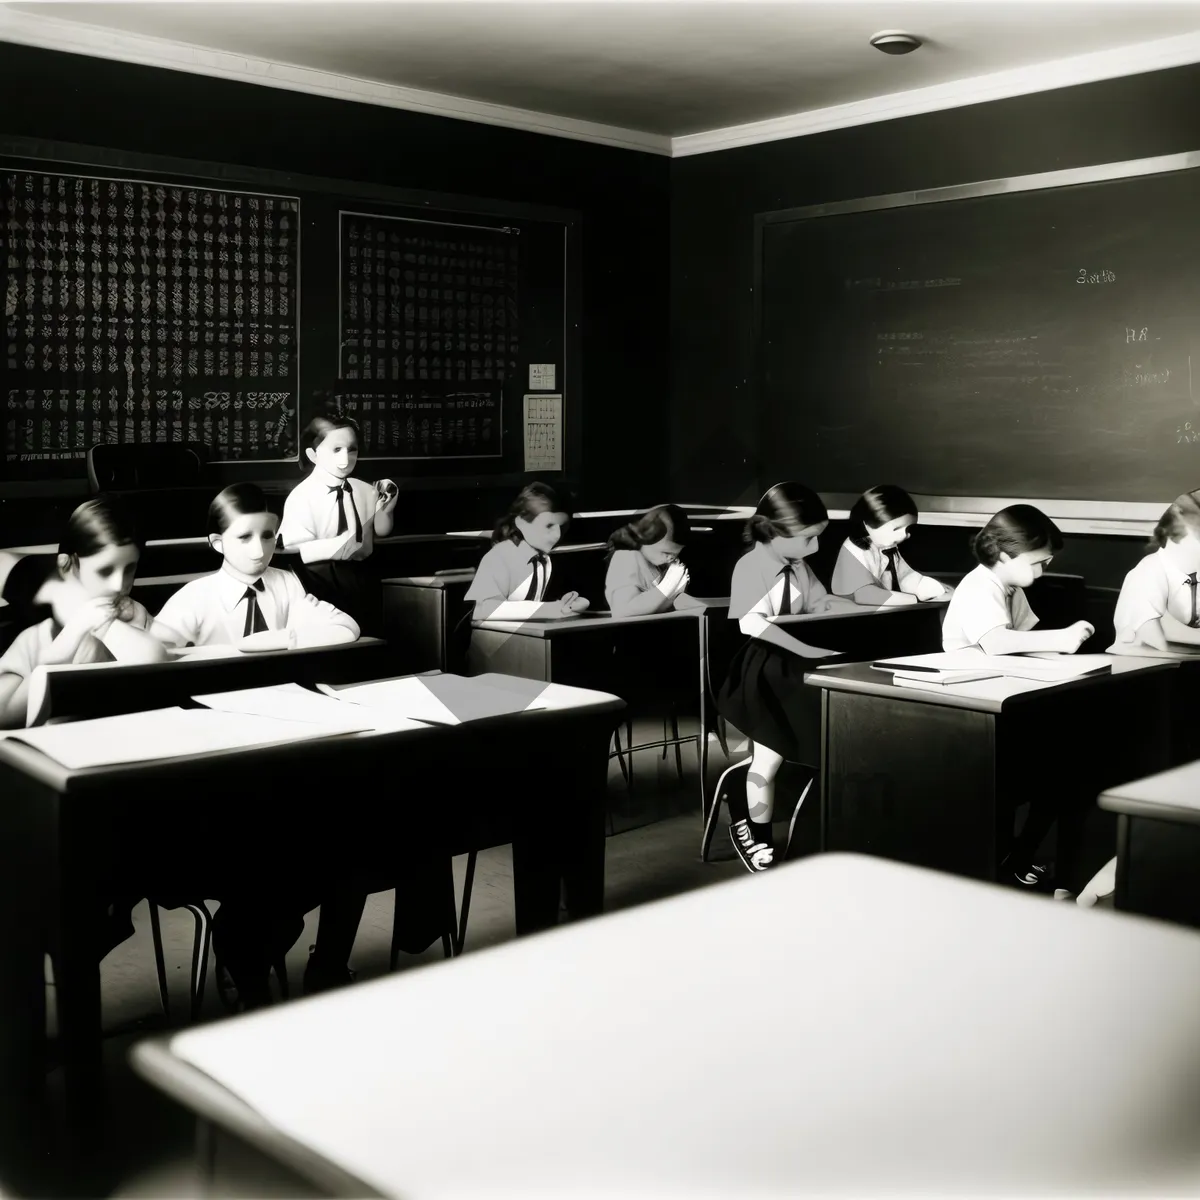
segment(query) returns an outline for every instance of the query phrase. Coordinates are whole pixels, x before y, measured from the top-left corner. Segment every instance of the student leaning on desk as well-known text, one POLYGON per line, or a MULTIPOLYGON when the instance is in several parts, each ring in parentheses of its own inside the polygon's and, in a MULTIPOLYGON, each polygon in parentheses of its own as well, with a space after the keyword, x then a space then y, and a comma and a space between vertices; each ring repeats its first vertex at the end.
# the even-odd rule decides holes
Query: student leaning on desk
POLYGON ((490 619, 515 621, 564 619, 587 610, 590 602, 573 591, 567 591, 559 601, 548 601, 546 597, 553 568, 550 552, 558 543, 571 515, 568 505, 549 485, 535 481, 527 485, 517 496, 506 515, 498 521, 492 535, 492 546, 483 557, 464 599, 475 602, 471 619, 476 622, 490 619))
MULTIPOLYGON (((143 543, 126 508, 114 497, 100 495, 79 506, 70 517, 59 545, 57 557, 45 579, 29 589, 34 605, 50 606, 51 616, 20 631, 0 660, 0 728, 18 728, 26 725, 29 678, 37 666, 118 661, 140 663, 163 661, 168 656, 160 641, 151 635, 151 615, 130 595, 143 543)), ((40 572, 42 568, 32 557, 26 570, 40 572)))
POLYGON ((704 608, 703 602, 687 594, 689 574, 680 557, 689 539, 690 525, 686 510, 669 503, 653 508, 614 532, 608 539, 608 565, 605 584, 605 598, 613 617, 649 615, 673 609, 704 608))

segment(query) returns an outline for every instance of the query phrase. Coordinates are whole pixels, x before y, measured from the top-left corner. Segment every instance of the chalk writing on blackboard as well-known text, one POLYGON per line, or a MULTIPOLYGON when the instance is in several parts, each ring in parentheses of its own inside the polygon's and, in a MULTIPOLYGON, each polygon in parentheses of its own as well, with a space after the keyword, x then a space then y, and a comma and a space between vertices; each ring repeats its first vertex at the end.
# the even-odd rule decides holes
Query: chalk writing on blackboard
POLYGON ((297 276, 299 261, 299 200, 292 198, 182 185, 21 170, 0 174, 0 250, 5 268, 5 457, 9 462, 82 459, 90 445, 104 443, 207 442, 214 460, 294 459, 297 445, 297 276))
POLYGON ((501 394, 499 385, 467 391, 442 391, 427 387, 403 393, 343 393, 338 406, 357 421, 360 431, 360 458, 410 459, 499 457, 502 453, 501 394))

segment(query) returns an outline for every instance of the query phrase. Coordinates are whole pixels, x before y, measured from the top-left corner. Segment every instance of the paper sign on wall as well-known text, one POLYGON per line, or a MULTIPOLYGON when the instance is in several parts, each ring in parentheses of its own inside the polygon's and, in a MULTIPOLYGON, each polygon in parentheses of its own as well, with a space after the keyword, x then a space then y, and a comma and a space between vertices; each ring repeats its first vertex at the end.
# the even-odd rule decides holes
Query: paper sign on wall
POLYGON ((561 443, 562 431, 562 394, 525 394, 524 399, 524 471, 562 471, 561 443))
POLYGON ((556 364, 551 363, 547 364, 530 364, 529 371, 529 390, 553 390, 556 385, 556 364))

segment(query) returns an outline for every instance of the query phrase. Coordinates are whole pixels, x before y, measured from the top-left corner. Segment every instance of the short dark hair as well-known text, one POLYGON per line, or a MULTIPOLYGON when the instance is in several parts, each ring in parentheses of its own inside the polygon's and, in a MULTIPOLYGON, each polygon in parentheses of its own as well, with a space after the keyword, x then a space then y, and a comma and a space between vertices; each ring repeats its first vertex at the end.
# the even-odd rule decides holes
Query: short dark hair
POLYGON ((818 494, 802 484, 794 482, 781 482, 768 490, 759 501, 755 513, 746 524, 743 537, 746 543, 768 542, 777 537, 794 536, 799 530, 827 521, 828 513, 825 504, 818 494))
POLYGON ((997 513, 971 539, 972 552, 981 564, 990 567, 998 563, 1001 552, 1015 558, 1019 554, 1049 549, 1055 554, 1062 549, 1063 541, 1061 532, 1051 519, 1033 505, 1017 504, 1006 508, 997 513))
MULTIPOLYGON (((340 410, 336 410, 329 413, 315 416, 307 425, 301 435, 301 450, 315 450, 329 434, 339 429, 351 429, 354 433, 357 441, 362 437, 357 421, 340 410)), ((300 455, 301 470, 306 470, 312 466, 304 453, 300 455)))
POLYGON ((77 559, 89 557, 112 545, 135 545, 140 553, 144 548, 144 539, 140 536, 131 513, 122 500, 114 495, 102 493, 80 505, 74 510, 60 539, 58 553, 77 559))
POLYGON ((645 545, 653 545, 664 540, 669 540, 681 547, 686 545, 690 535, 690 522, 686 511, 674 504, 655 506, 618 529, 609 537, 606 557, 610 557, 617 549, 638 550, 645 545))
POLYGON ((210 503, 207 520, 207 533, 209 537, 222 535, 237 516, 258 513, 272 513, 271 509, 261 488, 252 483, 238 483, 225 488, 210 503))
POLYGON ((913 498, 903 489, 891 483, 874 487, 863 493, 850 510, 848 522, 849 526, 848 540, 858 547, 865 549, 870 545, 868 530, 876 529, 889 522, 905 516, 919 517, 913 498))
POLYGON ((1153 550, 1164 546, 1169 542, 1178 542, 1191 532, 1200 538, 1200 489, 1182 494, 1174 500, 1161 516, 1153 531, 1148 549, 1153 550))
POLYGON ((496 524, 491 539, 494 544, 509 540, 519 542, 523 539, 516 525, 516 519, 531 520, 542 512, 564 512, 570 519, 571 511, 569 502, 550 485, 535 480, 524 487, 514 500, 508 511, 496 524))

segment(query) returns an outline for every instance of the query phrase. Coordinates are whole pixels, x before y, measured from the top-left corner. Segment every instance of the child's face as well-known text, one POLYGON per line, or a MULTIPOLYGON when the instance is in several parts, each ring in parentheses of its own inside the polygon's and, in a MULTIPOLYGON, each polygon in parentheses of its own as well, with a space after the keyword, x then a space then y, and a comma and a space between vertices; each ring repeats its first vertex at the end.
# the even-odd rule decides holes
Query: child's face
POLYGON ((1023 552, 1015 557, 1001 551, 997 566, 997 572, 1005 583, 1011 586, 1028 587, 1043 574, 1052 560, 1053 552, 1047 549, 1023 552))
POLYGON ((222 535, 211 535, 210 542, 223 557, 225 564, 239 574, 255 579, 261 576, 269 566, 275 550, 278 519, 273 513, 238 514, 222 535))
POLYGON ((827 527, 829 521, 823 521, 817 524, 800 529, 792 536, 774 538, 771 545, 785 559, 794 560, 807 557, 817 550, 819 543, 819 536, 827 527))
POLYGON ((1195 532, 1189 530, 1179 542, 1174 543, 1175 551, 1174 558, 1189 572, 1195 571, 1200 573, 1200 539, 1195 532))
POLYGON ((139 557, 139 551, 134 544, 108 545, 95 554, 70 561, 64 576, 74 575, 89 599, 130 594, 139 557))
POLYGON ((531 519, 516 517, 515 524, 522 537, 532 549, 542 553, 547 553, 557 545, 568 519, 566 513, 543 511, 531 519))
POLYGON ((911 515, 905 515, 887 522, 875 529, 867 529, 868 536, 872 544, 881 549, 888 549, 898 546, 908 538, 911 526, 915 524, 915 518, 911 515))
POLYGON ((313 464, 336 478, 343 479, 353 474, 357 463, 358 451, 357 439, 354 430, 347 428, 340 428, 329 432, 316 448, 307 448, 306 455, 313 464))
POLYGON ((667 537, 655 543, 641 546, 641 552, 651 565, 658 567, 669 565, 678 560, 684 548, 667 537))

